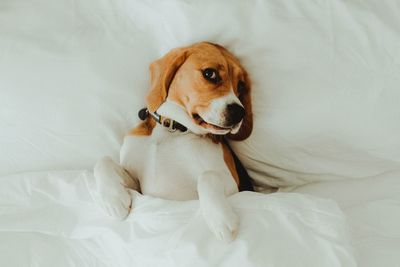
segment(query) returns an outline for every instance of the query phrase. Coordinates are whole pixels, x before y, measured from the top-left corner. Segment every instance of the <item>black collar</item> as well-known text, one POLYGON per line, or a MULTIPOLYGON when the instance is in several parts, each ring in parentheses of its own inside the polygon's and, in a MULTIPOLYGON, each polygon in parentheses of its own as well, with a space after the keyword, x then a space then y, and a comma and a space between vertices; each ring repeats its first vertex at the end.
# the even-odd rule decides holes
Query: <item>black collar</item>
POLYGON ((139 118, 144 121, 146 118, 150 116, 152 118, 158 123, 167 128, 169 129, 167 130, 174 133, 177 129, 178 130, 182 132, 186 132, 189 130, 185 126, 172 119, 159 115, 157 112, 152 113, 146 108, 142 108, 138 113, 139 118))

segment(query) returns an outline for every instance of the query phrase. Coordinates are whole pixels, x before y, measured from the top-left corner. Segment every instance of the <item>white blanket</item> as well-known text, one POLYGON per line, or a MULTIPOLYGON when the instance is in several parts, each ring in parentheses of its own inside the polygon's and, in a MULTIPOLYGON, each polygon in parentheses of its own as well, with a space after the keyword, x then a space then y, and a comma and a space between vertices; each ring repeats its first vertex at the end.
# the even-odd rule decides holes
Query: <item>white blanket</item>
POLYGON ((241 221, 238 237, 233 243, 227 244, 217 240, 209 231, 198 211, 198 201, 178 202, 163 200, 141 195, 132 191, 134 202, 134 210, 126 221, 116 221, 103 214, 96 206, 89 195, 84 176, 92 176, 90 172, 69 171, 65 172, 42 172, 18 174, 0 178, 0 266, 58 266, 175 266, 308 266, 356 266, 349 240, 344 216, 334 202, 296 193, 279 193, 268 195, 258 193, 244 192, 232 196, 230 200, 241 221))

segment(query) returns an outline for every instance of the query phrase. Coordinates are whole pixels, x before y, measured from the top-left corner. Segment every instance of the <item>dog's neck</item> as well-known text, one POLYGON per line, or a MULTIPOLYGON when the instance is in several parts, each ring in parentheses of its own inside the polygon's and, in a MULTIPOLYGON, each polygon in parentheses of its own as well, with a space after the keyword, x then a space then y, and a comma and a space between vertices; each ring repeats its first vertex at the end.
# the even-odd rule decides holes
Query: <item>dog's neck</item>
MULTIPOLYGON (((169 118, 178 122, 187 128, 189 130, 185 134, 187 133, 201 137, 207 137, 211 139, 215 143, 219 143, 224 141, 225 137, 224 135, 218 135, 212 134, 207 131, 192 121, 192 119, 187 113, 184 107, 178 104, 173 101, 167 99, 162 105, 158 108, 157 113, 162 116, 169 118)), ((166 133, 171 134, 167 128, 160 124, 156 123, 155 128, 155 133, 153 137, 157 137, 162 139, 162 136, 165 136, 166 133)), ((173 134, 181 134, 181 132, 177 131, 173 134)))
MULTIPOLYGON (((172 101, 167 99, 157 110, 157 113, 162 116, 165 117, 169 118, 178 122, 183 125, 191 132, 197 135, 205 135, 209 133, 204 129, 193 122, 192 118, 188 115, 185 109, 180 105, 172 101)), ((159 125, 159 127, 164 127, 161 125, 159 125)))

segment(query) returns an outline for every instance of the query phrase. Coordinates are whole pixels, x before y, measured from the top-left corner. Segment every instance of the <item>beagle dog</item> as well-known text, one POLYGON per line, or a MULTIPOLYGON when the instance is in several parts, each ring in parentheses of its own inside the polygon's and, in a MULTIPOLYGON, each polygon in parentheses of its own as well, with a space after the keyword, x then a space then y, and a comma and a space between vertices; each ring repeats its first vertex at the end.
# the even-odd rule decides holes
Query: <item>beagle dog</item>
POLYGON ((128 188, 136 190, 146 195, 173 200, 188 200, 199 199, 201 211, 210 230, 221 240, 230 241, 235 238, 239 222, 238 217, 229 204, 226 197, 237 192, 240 184, 237 166, 237 159, 228 146, 226 139, 241 141, 245 139, 251 134, 253 121, 250 91, 251 85, 248 74, 237 59, 222 46, 206 42, 202 42, 186 47, 174 49, 150 65, 151 85, 147 98, 147 107, 139 112, 139 116, 143 121, 125 137, 120 153, 120 161, 118 165, 108 157, 101 159, 94 168, 98 203, 109 215, 123 219, 134 209, 128 188))

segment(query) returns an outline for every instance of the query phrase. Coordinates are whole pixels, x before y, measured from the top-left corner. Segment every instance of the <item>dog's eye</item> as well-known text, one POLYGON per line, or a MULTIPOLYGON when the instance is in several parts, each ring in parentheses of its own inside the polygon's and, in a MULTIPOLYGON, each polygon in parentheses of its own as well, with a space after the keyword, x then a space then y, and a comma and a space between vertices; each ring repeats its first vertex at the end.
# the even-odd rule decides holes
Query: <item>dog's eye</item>
POLYGON ((212 68, 207 68, 202 71, 202 73, 204 78, 209 81, 214 83, 218 83, 221 79, 217 71, 218 70, 216 70, 212 68))
POLYGON ((245 82, 243 81, 239 81, 237 86, 237 90, 239 95, 245 92, 246 88, 245 82))

